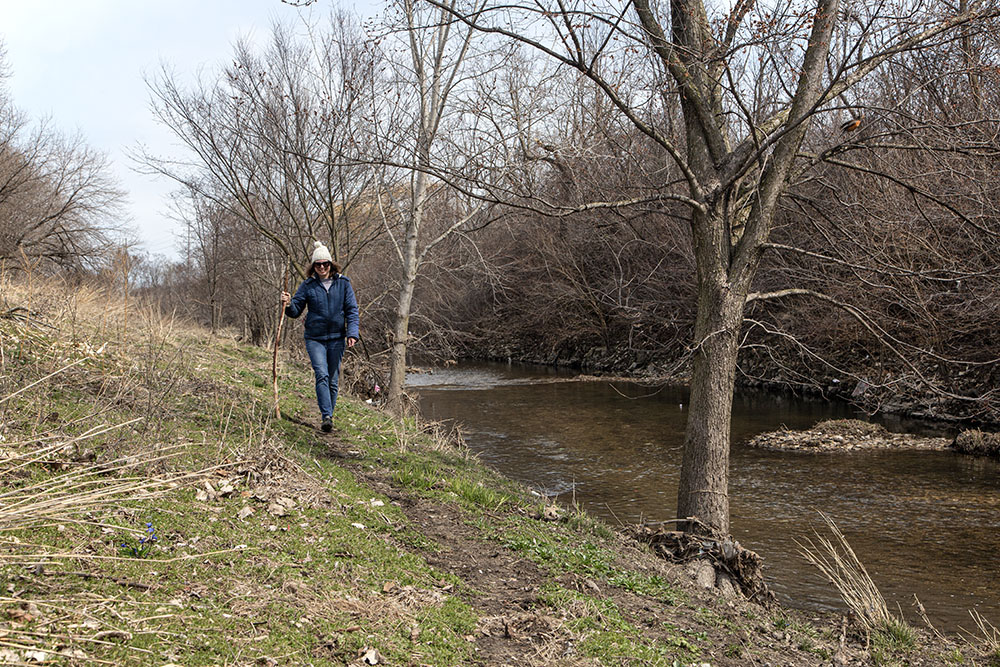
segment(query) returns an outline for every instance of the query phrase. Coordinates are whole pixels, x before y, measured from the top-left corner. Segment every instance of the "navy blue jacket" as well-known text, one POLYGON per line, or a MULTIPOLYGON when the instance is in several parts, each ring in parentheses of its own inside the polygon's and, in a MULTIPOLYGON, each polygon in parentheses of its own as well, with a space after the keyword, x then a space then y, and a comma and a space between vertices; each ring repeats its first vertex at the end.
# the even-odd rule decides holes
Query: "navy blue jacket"
POLYGON ((300 285, 285 309, 285 314, 292 318, 296 318, 308 307, 304 335, 306 339, 323 341, 345 337, 359 339, 359 311, 355 295, 349 279, 342 274, 335 274, 328 292, 318 278, 310 277, 300 285))

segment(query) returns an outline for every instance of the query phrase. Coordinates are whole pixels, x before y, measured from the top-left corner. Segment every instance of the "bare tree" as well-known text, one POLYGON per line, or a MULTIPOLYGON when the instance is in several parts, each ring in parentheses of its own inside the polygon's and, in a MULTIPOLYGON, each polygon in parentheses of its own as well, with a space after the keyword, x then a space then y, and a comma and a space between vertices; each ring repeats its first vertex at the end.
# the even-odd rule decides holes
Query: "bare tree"
POLYGON ((364 164, 367 128, 364 114, 370 111, 373 86, 378 73, 378 55, 353 19, 342 13, 333 15, 324 30, 310 25, 306 36, 297 36, 290 27, 276 24, 268 47, 260 54, 246 41, 237 44, 232 65, 225 68, 215 80, 186 90, 166 68, 151 84, 154 114, 191 150, 192 159, 180 163, 141 152, 135 157, 151 171, 167 176, 240 219, 290 261, 306 257, 314 239, 328 241, 335 259, 345 267, 381 232, 371 208, 372 170, 364 164))
POLYGON ((994 193, 998 186, 992 165, 1000 151, 997 120, 984 113, 983 104, 1000 93, 1000 78, 987 70, 976 74, 978 96, 969 96, 966 45, 975 44, 980 62, 998 62, 996 38, 965 26, 960 40, 902 54, 867 83, 861 127, 849 133, 819 125, 802 150, 820 163, 802 172, 792 185, 768 247, 771 261, 757 289, 786 296, 779 303, 753 306, 751 336, 756 352, 764 351, 756 332, 767 331, 783 342, 766 350, 770 365, 795 370, 802 382, 821 383, 836 374, 853 399, 871 409, 902 409, 932 417, 993 419, 1000 411, 994 386, 1000 352, 991 333, 997 300, 1000 241, 1000 211, 994 193), (830 134, 848 134, 831 146, 830 134), (791 302, 806 296, 812 303, 791 302))
POLYGON ((475 130, 464 124, 471 118, 457 101, 461 90, 469 92, 467 78, 473 74, 469 63, 474 31, 465 26, 448 21, 448 11, 423 8, 413 0, 402 0, 394 7, 398 12, 397 24, 390 26, 385 38, 398 45, 403 57, 393 61, 396 78, 397 101, 376 115, 381 179, 378 204, 398 262, 400 275, 390 352, 390 377, 386 395, 390 409, 401 412, 414 289, 420 272, 431 252, 451 235, 483 222, 485 205, 467 190, 454 186, 456 181, 469 182, 468 170, 482 174, 475 166, 479 157, 475 130), (461 131, 455 133, 449 124, 457 124, 461 131))
MULTIPOLYGON (((690 406, 678 498, 678 515, 689 520, 685 527, 725 535, 729 529, 728 483, 730 416, 737 358, 747 302, 768 300, 777 294, 754 292, 754 283, 780 201, 803 163, 800 152, 810 126, 819 118, 828 128, 853 117, 844 97, 903 53, 954 40, 981 29, 985 18, 996 15, 994 2, 976 3, 963 13, 936 1, 864 5, 831 0, 809 3, 777 2, 764 5, 742 0, 720 14, 700 0, 673 0, 668 7, 641 0, 626 5, 612 2, 507 4, 456 7, 440 0, 426 0, 467 26, 525 44, 592 81, 616 110, 658 147, 664 157, 660 189, 649 194, 645 201, 681 202, 688 208, 697 283, 697 311, 691 344, 693 359, 690 406), (620 76, 632 73, 624 87, 620 76)), ((620 200, 599 204, 610 209, 635 202, 620 200)), ((581 202, 580 207, 596 208, 594 202, 581 202)))
MULTIPOLYGON (((66 138, 43 121, 32 125, 0 84, 0 260, 10 261, 23 256, 38 259, 66 267, 92 268, 102 261, 123 230, 121 220, 122 194, 111 179, 106 157, 88 146, 81 137, 66 138)), ((0 69, 4 63, 0 53, 0 69)))
MULTIPOLYGON (((239 296, 250 282, 259 279, 247 258, 276 255, 267 251, 268 244, 254 234, 253 230, 243 220, 232 215, 229 208, 222 207, 213 200, 191 191, 177 197, 178 216, 186 226, 186 240, 183 250, 186 260, 196 272, 198 279, 196 284, 188 286, 188 298, 201 308, 207 309, 209 326, 214 333, 222 326, 239 326, 240 322, 236 319, 235 306, 242 300, 239 296)), ((254 307, 254 311, 267 309, 271 304, 266 301, 254 307)))

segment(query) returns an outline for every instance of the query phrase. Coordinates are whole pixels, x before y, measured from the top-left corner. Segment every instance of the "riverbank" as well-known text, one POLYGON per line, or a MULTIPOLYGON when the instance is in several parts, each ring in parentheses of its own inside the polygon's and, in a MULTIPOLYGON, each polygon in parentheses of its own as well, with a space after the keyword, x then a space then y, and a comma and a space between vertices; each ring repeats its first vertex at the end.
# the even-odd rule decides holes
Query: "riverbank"
MULTIPOLYGON (((832 376, 815 377, 799 372, 789 375, 789 369, 770 367, 761 359, 751 360, 740 358, 741 370, 737 375, 736 388, 761 390, 780 395, 792 395, 853 404, 868 412, 949 425, 958 428, 982 428, 991 432, 1000 432, 1000 411, 993 403, 972 401, 966 398, 982 391, 966 373, 957 373, 950 385, 939 382, 950 396, 938 392, 894 394, 891 384, 880 388, 857 377, 879 376, 885 370, 856 368, 840 377, 832 376)), ((649 384, 687 384, 690 378, 689 359, 684 348, 656 352, 599 347, 560 349, 542 353, 537 349, 516 345, 492 344, 482 348, 468 348, 469 360, 524 363, 574 371, 584 376, 649 384)))
POLYGON ((49 304, 25 318, 0 317, 0 482, 0 664, 245 665, 714 665, 943 664, 948 660, 1000 660, 1000 647, 912 630, 902 638, 863 631, 849 619, 758 605, 719 588, 714 567, 669 564, 646 547, 572 507, 560 507, 484 467, 461 443, 414 420, 398 421, 349 396, 339 402, 333 434, 316 430, 308 369, 283 361, 279 381, 281 420, 271 417, 270 353, 191 326, 96 291, 67 292, 63 285, 34 285, 32 290, 4 284, 8 307, 21 303, 49 304))

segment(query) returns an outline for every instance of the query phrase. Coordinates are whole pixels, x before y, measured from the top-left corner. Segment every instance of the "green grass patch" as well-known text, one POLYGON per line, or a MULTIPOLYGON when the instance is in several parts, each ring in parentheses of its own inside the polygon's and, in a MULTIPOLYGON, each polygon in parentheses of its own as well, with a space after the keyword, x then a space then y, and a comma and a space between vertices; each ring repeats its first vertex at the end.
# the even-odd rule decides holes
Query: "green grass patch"
POLYGON ((610 546, 593 535, 581 535, 559 524, 547 523, 543 524, 523 518, 505 521, 493 534, 507 547, 521 554, 555 574, 573 573, 598 579, 625 590, 650 597, 671 605, 679 603, 685 596, 661 577, 621 569, 617 564, 616 554, 610 546))
POLYGON ((670 625, 663 626, 668 631, 664 638, 654 639, 646 632, 627 621, 612 600, 596 598, 557 586, 550 586, 540 596, 543 602, 570 619, 567 626, 584 637, 578 648, 580 655, 598 659, 603 665, 632 664, 672 666, 686 663, 696 658, 702 652, 698 643, 708 638, 702 633, 689 631, 670 625))
POLYGON ((443 475, 443 470, 439 465, 427 460, 416 460, 402 463, 396 467, 392 474, 392 482, 408 490, 420 491, 428 491, 442 483, 443 475))
POLYGON ((578 507, 574 505, 571 511, 566 515, 565 520, 566 525, 573 530, 583 533, 592 534, 604 540, 610 540, 613 536, 613 531, 603 522, 592 517, 587 513, 578 507))
POLYGON ((917 638, 915 630, 903 621, 895 619, 872 631, 872 640, 874 644, 889 650, 897 652, 908 652, 916 646, 917 638))
POLYGON ((643 574, 632 571, 618 571, 607 578, 608 583, 631 592, 660 600, 662 602, 672 605, 677 605, 686 600, 686 596, 660 576, 643 574))
POLYGON ((477 477, 470 475, 460 475, 450 479, 447 486, 450 491, 455 494, 465 506, 496 512, 506 507, 518 505, 518 497, 508 492, 491 486, 488 481, 481 476, 477 477))
POLYGON ((892 665, 904 663, 906 655, 912 652, 917 647, 917 635, 915 630, 903 621, 894 619, 871 631, 871 646, 870 651, 873 662, 877 665, 892 665))
POLYGON ((960 649, 955 648, 944 656, 948 663, 954 665, 964 665, 966 662, 965 656, 962 653, 960 649))

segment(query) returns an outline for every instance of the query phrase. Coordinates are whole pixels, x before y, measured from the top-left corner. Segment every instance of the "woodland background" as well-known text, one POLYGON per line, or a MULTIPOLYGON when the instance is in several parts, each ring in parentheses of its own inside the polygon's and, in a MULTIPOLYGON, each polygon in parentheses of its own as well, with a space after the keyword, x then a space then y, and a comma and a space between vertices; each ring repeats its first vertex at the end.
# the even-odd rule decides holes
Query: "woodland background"
MULTIPOLYGON (((410 353, 433 359, 512 359, 675 379, 686 376, 695 312, 695 272, 687 210, 668 196, 678 179, 650 139, 622 120, 591 81, 509 44, 461 39, 440 53, 453 69, 439 68, 453 93, 439 113, 430 142, 420 130, 430 80, 403 48, 415 18, 402 10, 370 25, 340 12, 307 29, 278 24, 266 49, 238 43, 230 62, 189 88, 165 70, 148 80, 155 113, 191 150, 190 162, 179 164, 135 151, 136 165, 176 181, 175 211, 184 228, 175 260, 143 255, 115 208, 122 195, 106 174, 105 160, 79 137, 65 137, 19 112, 15 101, 0 87, 0 260, 7 272, 61 274, 70 281, 111 281, 126 298, 142 297, 164 308, 263 345, 271 343, 277 321, 277 294, 287 281, 295 287, 314 238, 328 243, 359 295, 364 342, 376 363, 387 364, 404 281, 414 286, 407 341, 410 353), (416 196, 425 208, 416 268, 408 263, 406 218, 416 196)), ((756 279, 759 294, 807 288, 827 300, 781 297, 751 302, 742 334, 738 381, 849 397, 868 408, 991 421, 1000 420, 1000 266, 1000 62, 996 30, 980 29, 900 55, 841 98, 812 124, 756 279)), ((681 111, 671 97, 650 94, 652 74, 608 59, 600 65, 641 112, 683 145, 681 111)), ((776 94, 782 83, 761 67, 752 92, 761 100, 776 94)), ((295 322, 284 344, 299 347, 295 322)))

